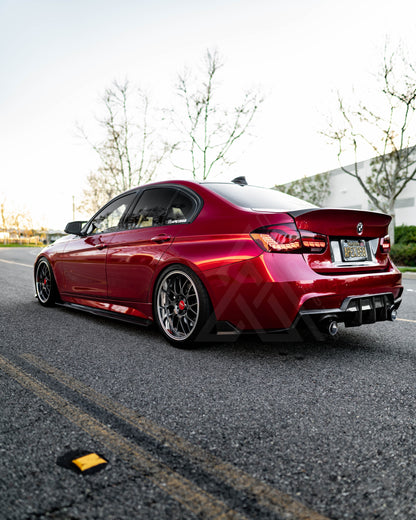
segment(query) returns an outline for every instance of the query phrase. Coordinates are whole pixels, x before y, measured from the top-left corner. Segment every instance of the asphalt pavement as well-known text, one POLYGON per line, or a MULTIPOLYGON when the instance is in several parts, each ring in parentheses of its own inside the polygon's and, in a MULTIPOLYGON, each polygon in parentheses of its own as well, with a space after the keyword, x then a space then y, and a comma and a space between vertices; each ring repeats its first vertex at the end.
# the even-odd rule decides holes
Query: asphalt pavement
POLYGON ((192 519, 196 518, 357 519, 416 519, 416 278, 404 278, 405 292, 397 321, 340 330, 337 340, 324 343, 264 343, 260 340, 241 340, 234 344, 214 344, 190 351, 174 349, 153 329, 145 329, 58 307, 43 308, 35 301, 31 266, 38 250, 22 248, 0 249, 0 520, 45 519, 192 519), (80 454, 97 453, 107 462, 91 474, 80 473, 69 461, 80 454))

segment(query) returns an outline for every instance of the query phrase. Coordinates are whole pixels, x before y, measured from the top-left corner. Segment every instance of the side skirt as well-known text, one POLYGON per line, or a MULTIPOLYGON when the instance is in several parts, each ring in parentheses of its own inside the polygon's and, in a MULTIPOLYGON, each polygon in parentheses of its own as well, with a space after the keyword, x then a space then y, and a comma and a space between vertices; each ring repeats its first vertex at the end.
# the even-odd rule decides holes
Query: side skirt
POLYGON ((115 319, 119 321, 125 322, 147 327, 153 323, 152 320, 147 319, 129 315, 123 314, 108 310, 95 308, 84 305, 74 303, 64 302, 57 302, 56 305, 63 307, 85 312, 98 316, 108 318, 115 319))

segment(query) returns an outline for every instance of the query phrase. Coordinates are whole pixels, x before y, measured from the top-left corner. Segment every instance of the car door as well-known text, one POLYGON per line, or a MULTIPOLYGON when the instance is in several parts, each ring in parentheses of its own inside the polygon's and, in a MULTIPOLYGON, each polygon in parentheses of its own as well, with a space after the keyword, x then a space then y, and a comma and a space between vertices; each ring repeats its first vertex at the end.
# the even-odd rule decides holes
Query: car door
POLYGON ((113 300, 147 302, 150 285, 154 271, 161 258, 172 242, 180 226, 188 222, 195 212, 198 200, 176 187, 161 186, 148 188, 142 191, 138 200, 126 217, 124 223, 125 230, 113 236, 107 255, 107 268, 108 296, 113 300))
POLYGON ((106 267, 107 249, 113 238, 120 231, 119 224, 127 210, 136 196, 136 192, 130 192, 112 201, 99 211, 89 223, 87 227, 85 236, 76 236, 67 244, 61 267, 64 277, 64 287, 63 292, 83 298, 107 298, 107 284, 106 267))

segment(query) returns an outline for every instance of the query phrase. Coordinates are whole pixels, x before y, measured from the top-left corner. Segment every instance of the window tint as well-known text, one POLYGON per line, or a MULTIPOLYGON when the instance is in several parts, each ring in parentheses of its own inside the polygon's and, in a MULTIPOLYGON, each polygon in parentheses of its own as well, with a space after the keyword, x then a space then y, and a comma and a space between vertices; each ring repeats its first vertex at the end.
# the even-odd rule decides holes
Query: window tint
POLYGON ((281 192, 277 190, 253 186, 241 186, 236 184, 218 183, 205 183, 204 186, 213 191, 235 205, 245 208, 261 211, 287 211, 301 209, 315 208, 317 207, 305 201, 281 192))
POLYGON ((127 219, 126 224, 126 228, 131 229, 159 226, 161 225, 186 223, 193 216, 196 206, 196 202, 184 193, 174 188, 153 188, 145 190, 127 219))
POLYGON ((135 197, 136 193, 129 193, 113 201, 97 214, 93 220, 89 225, 87 230, 87 234, 95 234, 113 232, 119 230, 119 224, 123 215, 135 197))
POLYGON ((177 191, 167 213, 166 224, 174 224, 185 223, 191 220, 194 214, 196 207, 196 201, 185 193, 181 191, 177 191))

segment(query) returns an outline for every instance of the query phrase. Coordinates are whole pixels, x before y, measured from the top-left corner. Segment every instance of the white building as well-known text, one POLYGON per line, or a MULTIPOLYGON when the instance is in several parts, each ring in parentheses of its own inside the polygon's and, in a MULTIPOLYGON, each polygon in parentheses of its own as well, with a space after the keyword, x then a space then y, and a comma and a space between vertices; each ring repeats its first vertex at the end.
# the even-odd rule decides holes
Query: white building
MULTIPOLYGON (((339 207, 355 209, 378 210, 369 203, 369 199, 357 180, 353 177, 344 172, 341 168, 329 171, 330 179, 330 194, 326 198, 322 206, 331 207, 339 207)), ((406 187, 397 199, 395 207, 396 211, 396 225, 416 225, 416 180, 412 180, 406 187)), ((357 163, 359 173, 363 177, 371 173, 371 159, 357 163)), ((354 165, 345 167, 349 171, 354 171, 354 165)))

